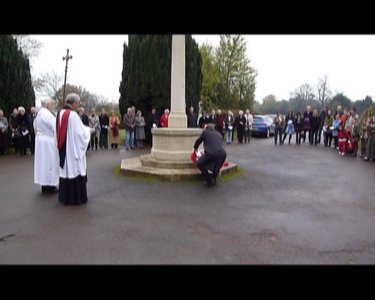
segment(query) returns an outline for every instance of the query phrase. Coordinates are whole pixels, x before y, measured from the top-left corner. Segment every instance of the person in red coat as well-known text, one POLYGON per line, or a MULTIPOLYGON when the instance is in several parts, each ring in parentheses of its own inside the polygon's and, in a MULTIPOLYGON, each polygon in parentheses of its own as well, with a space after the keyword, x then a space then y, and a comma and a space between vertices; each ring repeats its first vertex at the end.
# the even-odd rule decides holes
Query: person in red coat
POLYGON ((338 139, 339 155, 340 155, 344 156, 346 153, 348 149, 349 135, 347 131, 348 130, 343 129, 343 127, 340 123, 339 128, 338 135, 338 139))
POLYGON ((168 122, 169 110, 167 109, 165 109, 164 114, 163 113, 160 119, 160 121, 161 127, 166 128, 168 127, 168 122))

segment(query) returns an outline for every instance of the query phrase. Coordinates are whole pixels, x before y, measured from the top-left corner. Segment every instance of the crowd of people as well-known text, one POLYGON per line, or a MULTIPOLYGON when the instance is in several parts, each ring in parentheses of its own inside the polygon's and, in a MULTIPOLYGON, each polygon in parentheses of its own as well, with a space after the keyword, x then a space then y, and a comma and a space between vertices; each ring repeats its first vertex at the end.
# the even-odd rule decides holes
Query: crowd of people
MULTIPOLYGON (((34 182, 41 185, 43 193, 59 191, 59 201, 69 204, 78 204, 87 202, 86 181, 86 152, 101 149, 108 149, 110 143, 112 149, 118 149, 120 120, 113 110, 109 117, 103 108, 99 117, 93 108, 88 116, 82 107, 78 107, 79 97, 75 94, 70 94, 63 109, 55 116, 54 111, 54 103, 52 99, 42 100, 42 107, 38 113, 33 106, 28 114, 22 105, 13 111, 8 120, 0 108, 0 155, 4 155, 4 150, 12 144, 16 152, 23 156, 27 154, 27 148, 35 155, 34 182)), ((363 124, 359 124, 359 118, 355 108, 348 109, 338 106, 334 114, 326 105, 320 114, 317 109, 312 110, 308 105, 303 113, 290 111, 285 117, 279 113, 274 117, 275 131, 275 144, 283 145, 287 137, 290 145, 295 134, 295 144, 299 145, 307 141, 316 146, 323 141, 325 147, 337 149, 340 155, 360 156, 367 161, 375 161, 375 116, 363 119, 363 124)), ((203 141, 208 155, 197 164, 209 186, 215 185, 219 168, 225 159, 226 154, 221 145, 224 139, 230 145, 233 141, 233 130, 237 130, 238 143, 250 143, 253 117, 248 108, 245 113, 241 109, 235 118, 231 110, 224 117, 221 110, 204 112, 198 120, 191 106, 187 114, 187 127, 204 129, 194 146, 195 151, 203 141), (211 167, 212 173, 207 172, 211 167), (210 147, 215 150, 209 152, 210 147)), ((126 150, 142 148, 145 140, 151 141, 151 129, 159 127, 168 127, 169 110, 165 109, 163 114, 159 117, 154 107, 145 120, 141 111, 130 106, 123 118, 126 134, 124 145, 126 150)))
POLYGON ((37 113, 35 107, 31 107, 30 112, 27 114, 24 107, 20 106, 20 107, 14 109, 9 117, 9 121, 4 115, 3 110, 0 109, 0 155, 4 155, 7 148, 11 146, 15 147, 15 153, 19 153, 21 157, 27 155, 27 149, 30 149, 31 154, 34 154, 35 146, 35 134, 33 126, 34 119, 36 118, 37 113))
POLYGON ((302 114, 298 111, 295 115, 292 110, 285 116, 278 113, 274 119, 275 129, 275 145, 279 144, 283 145, 287 136, 289 145, 291 142, 292 136, 295 135, 295 142, 298 146, 301 142, 305 143, 307 139, 310 144, 316 146, 321 143, 321 138, 323 135, 323 143, 325 147, 333 148, 337 150, 339 155, 350 155, 355 157, 359 154, 364 160, 375 160, 375 117, 365 118, 363 124, 359 124, 360 120, 355 108, 353 106, 351 109, 343 108, 339 105, 334 113, 326 106, 319 115, 317 108, 311 111, 311 107, 307 106, 306 111, 302 114))
MULTIPOLYGON (((192 106, 187 113, 187 128, 204 128, 206 124, 213 124, 214 129, 218 131, 227 144, 233 143, 235 130, 237 134, 238 143, 250 143, 253 117, 248 108, 245 113, 241 109, 236 117, 230 109, 225 116, 220 109, 209 112, 205 112, 198 118, 192 106)), ((15 152, 21 155, 26 155, 26 149, 30 147, 30 153, 34 154, 35 135, 32 124, 37 114, 36 110, 33 106, 27 116, 23 107, 15 109, 9 119, 9 131, 7 119, 2 116, 2 112, 0 109, 0 126, 4 125, 0 134, 0 154, 3 154, 5 149, 10 146, 15 147, 15 152)), ((143 148, 145 143, 152 144, 152 136, 151 132, 152 128, 168 128, 169 109, 165 109, 163 113, 159 116, 154 107, 145 119, 142 112, 133 106, 129 106, 126 113, 122 118, 125 129, 125 137, 124 146, 126 150, 132 150, 136 148, 143 148)), ((77 112, 84 125, 94 129, 87 150, 108 149, 109 145, 113 149, 117 149, 119 145, 120 119, 118 115, 113 110, 109 117, 103 107, 101 110, 101 115, 97 115, 96 109, 92 109, 88 115, 83 107, 79 107, 77 112)))
MULTIPOLYGON (((24 107, 21 106, 14 109, 9 118, 9 122, 0 108, 0 155, 4 155, 7 148, 14 148, 15 154, 20 154, 21 157, 29 154, 33 155, 35 151, 35 132, 33 123, 39 113, 35 107, 31 107, 30 112, 27 114, 24 107)), ((90 142, 87 148, 89 150, 108 149, 110 143, 112 149, 118 149, 119 139, 120 119, 114 110, 111 113, 109 117, 103 107, 101 110, 101 114, 97 115, 96 110, 92 109, 89 115, 85 113, 85 109, 82 107, 78 107, 77 112, 84 125, 94 129, 90 137, 90 142)), ((54 109, 51 114, 55 114, 54 109)), ((42 105, 41 109, 46 107, 42 105)))
POLYGON ((217 111, 213 110, 209 113, 210 112, 203 111, 202 116, 199 118, 197 126, 201 128, 204 128, 206 124, 213 124, 214 128, 220 133, 223 139, 225 139, 227 144, 233 143, 235 129, 237 132, 237 139, 239 144, 246 143, 250 143, 251 137, 251 133, 253 121, 253 116, 248 108, 244 114, 243 110, 239 110, 238 115, 235 117, 232 111, 230 109, 224 117, 222 112, 219 108, 217 111))

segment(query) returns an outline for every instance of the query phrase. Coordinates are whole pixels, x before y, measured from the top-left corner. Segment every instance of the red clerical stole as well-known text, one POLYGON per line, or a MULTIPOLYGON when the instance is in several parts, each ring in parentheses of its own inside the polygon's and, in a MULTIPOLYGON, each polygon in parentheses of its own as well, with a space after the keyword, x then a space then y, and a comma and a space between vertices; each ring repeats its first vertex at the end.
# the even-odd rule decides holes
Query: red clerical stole
POLYGON ((58 116, 57 125, 57 145, 58 149, 62 149, 66 139, 67 128, 69 115, 70 115, 70 109, 66 109, 63 114, 61 118, 61 122, 59 122, 60 116, 58 116))

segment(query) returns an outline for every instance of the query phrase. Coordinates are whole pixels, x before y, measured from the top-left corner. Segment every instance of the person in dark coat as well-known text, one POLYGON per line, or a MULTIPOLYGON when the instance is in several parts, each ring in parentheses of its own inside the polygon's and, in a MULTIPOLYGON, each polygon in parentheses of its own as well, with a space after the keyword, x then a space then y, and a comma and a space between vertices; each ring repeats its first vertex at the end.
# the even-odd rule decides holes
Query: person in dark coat
POLYGON ((156 128, 159 127, 159 115, 156 113, 156 109, 153 107, 147 119, 146 125, 145 128, 145 132, 146 142, 150 144, 152 147, 152 131, 151 133, 152 128, 156 128))
POLYGON ((296 144, 301 144, 301 133, 303 132, 303 128, 304 122, 302 116, 300 112, 297 112, 296 118, 294 119, 294 123, 293 123, 296 134, 296 144))
POLYGON ((85 126, 89 126, 89 121, 88 116, 85 112, 84 108, 82 107, 81 106, 78 110, 78 113, 82 121, 85 126))
POLYGON ((159 127, 159 119, 160 119, 158 114, 157 113, 155 108, 152 108, 152 110, 150 114, 149 113, 148 121, 150 128, 155 128, 159 127))
POLYGON ((14 108, 12 113, 9 118, 9 131, 11 142, 11 143, 14 147, 15 151, 15 154, 17 154, 19 150, 19 139, 18 126, 17 122, 18 118, 17 117, 19 113, 17 108, 14 108))
POLYGON ((107 149, 108 147, 108 136, 109 122, 109 118, 105 111, 105 108, 102 108, 102 111, 100 117, 99 115, 100 131, 99 145, 100 149, 104 148, 107 149))
POLYGON ((309 142, 311 142, 311 133, 310 120, 312 116, 311 107, 309 106, 307 106, 307 110, 305 111, 303 115, 304 121, 304 128, 303 141, 305 144, 306 136, 307 131, 309 134, 309 142))
POLYGON ((203 129, 205 126, 205 125, 209 123, 209 117, 205 111, 202 114, 202 115, 199 119, 198 123, 199 127, 203 129))
MULTIPOLYGON (((328 106, 325 106, 319 117, 320 121, 320 124, 318 134, 318 144, 320 144, 321 140, 321 133, 322 133, 325 120, 325 119, 327 115, 328 110, 328 106)), ((325 134, 324 137, 325 139, 325 134)))
POLYGON ((35 150, 35 133, 33 123, 37 115, 37 112, 35 107, 31 107, 30 112, 31 113, 27 116, 28 122, 28 129, 30 133, 30 148, 31 154, 34 154, 35 150))
POLYGON ((189 111, 187 115, 187 127, 190 128, 196 128, 197 126, 197 117, 195 113, 194 112, 194 108, 191 106, 189 111))
POLYGON ((212 110, 211 112, 211 116, 210 114, 208 118, 208 123, 212 123, 215 127, 216 122, 215 120, 216 114, 215 110, 212 110))
POLYGON ((237 133, 238 143, 243 143, 243 138, 245 134, 245 129, 246 119, 244 115, 242 110, 240 110, 239 113, 240 114, 236 117, 235 122, 237 130, 237 133))
POLYGON ((275 145, 277 145, 277 140, 279 136, 279 144, 281 145, 283 144, 282 139, 282 132, 284 128, 284 119, 282 115, 281 115, 279 111, 274 119, 275 129, 275 145))
POLYGON ((194 147, 194 151, 197 151, 199 147, 202 142, 204 143, 204 156, 200 157, 197 163, 197 166, 200 170, 209 187, 216 185, 216 179, 219 174, 221 168, 225 161, 227 154, 222 145, 222 136, 215 129, 212 123, 206 125, 199 138, 195 142, 194 147))
POLYGON ((310 121, 310 129, 311 137, 310 141, 309 141, 311 145, 317 145, 319 128, 320 126, 320 118, 319 118, 317 109, 314 109, 313 115, 311 116, 310 121))
MULTIPOLYGON (((85 112, 84 107, 79 107, 78 112, 78 114, 80 118, 82 121, 82 122, 85 126, 89 126, 89 120, 88 116, 85 112)), ((90 143, 87 148, 88 151, 90 148, 90 143)))
POLYGON ((4 111, 0 109, 0 155, 4 155, 5 151, 5 150, 9 145, 9 140, 7 132, 8 132, 8 121, 6 117, 4 117, 3 112, 4 111))
POLYGON ((17 116, 17 123, 19 135, 19 144, 18 144, 20 152, 20 156, 23 156, 27 154, 27 147, 29 147, 29 138, 28 119, 26 113, 25 115, 25 111, 24 107, 20 106, 18 109, 19 114, 17 116))

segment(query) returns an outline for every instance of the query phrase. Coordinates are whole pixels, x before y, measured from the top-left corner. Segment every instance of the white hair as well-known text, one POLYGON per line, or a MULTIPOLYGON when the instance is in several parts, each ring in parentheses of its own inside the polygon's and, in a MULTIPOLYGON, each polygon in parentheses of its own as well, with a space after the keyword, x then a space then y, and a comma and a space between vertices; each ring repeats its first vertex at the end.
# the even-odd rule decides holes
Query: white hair
POLYGON ((25 108, 21 106, 19 107, 18 108, 18 112, 22 111, 25 112, 25 108))
POLYGON ((74 102, 78 102, 77 103, 80 101, 80 98, 78 94, 74 93, 71 93, 67 95, 66 98, 66 103, 71 104, 74 102))
POLYGON ((52 98, 48 97, 49 98, 46 98, 42 100, 41 101, 41 106, 45 108, 48 108, 46 107, 50 104, 55 102, 54 101, 52 98))

